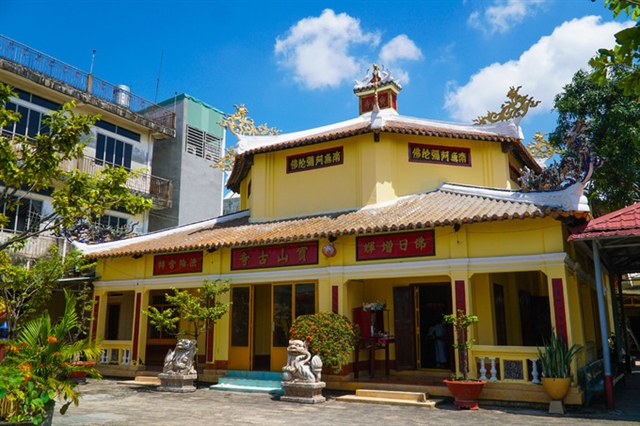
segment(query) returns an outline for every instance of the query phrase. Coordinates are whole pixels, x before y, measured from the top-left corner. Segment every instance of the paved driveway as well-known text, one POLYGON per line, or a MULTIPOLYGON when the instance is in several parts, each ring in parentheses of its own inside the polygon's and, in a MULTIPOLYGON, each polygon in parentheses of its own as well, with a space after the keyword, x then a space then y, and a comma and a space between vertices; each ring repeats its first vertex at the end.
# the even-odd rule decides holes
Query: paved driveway
POLYGON ((640 370, 627 377, 627 386, 616 392, 616 410, 605 410, 603 397, 595 397, 590 409, 574 408, 565 416, 551 416, 544 409, 491 406, 480 404, 481 409, 477 411, 455 410, 451 401, 446 401, 433 409, 343 402, 335 400, 336 394, 328 393, 328 400, 325 404, 310 405, 282 402, 266 394, 252 394, 210 390, 206 387, 189 394, 158 392, 152 387, 130 387, 109 379, 98 381, 90 380, 80 387, 83 397, 78 407, 70 407, 66 415, 55 414, 53 425, 170 425, 183 426, 190 425, 354 425, 456 425, 460 424, 487 425, 599 425, 608 424, 620 426, 631 424, 640 425, 640 370))

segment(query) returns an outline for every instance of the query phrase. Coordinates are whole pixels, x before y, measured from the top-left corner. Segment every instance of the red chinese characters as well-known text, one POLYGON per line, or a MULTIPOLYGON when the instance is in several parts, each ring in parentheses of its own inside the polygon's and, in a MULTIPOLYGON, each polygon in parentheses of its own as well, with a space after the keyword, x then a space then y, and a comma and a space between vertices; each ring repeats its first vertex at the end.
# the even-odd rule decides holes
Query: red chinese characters
POLYGON ((318 241, 306 243, 271 246, 264 246, 233 249, 231 255, 231 270, 264 268, 316 264, 318 263, 318 241))
POLYGON ((203 252, 190 252, 188 253, 158 255, 154 257, 154 269, 153 274, 158 275, 182 273, 187 273, 202 272, 203 252))
POLYGON ((409 257, 426 256, 431 256, 435 255, 435 247, 433 230, 427 230, 425 231, 395 234, 389 234, 361 237, 356 237, 356 244, 357 248, 356 257, 357 261, 380 259, 409 257))

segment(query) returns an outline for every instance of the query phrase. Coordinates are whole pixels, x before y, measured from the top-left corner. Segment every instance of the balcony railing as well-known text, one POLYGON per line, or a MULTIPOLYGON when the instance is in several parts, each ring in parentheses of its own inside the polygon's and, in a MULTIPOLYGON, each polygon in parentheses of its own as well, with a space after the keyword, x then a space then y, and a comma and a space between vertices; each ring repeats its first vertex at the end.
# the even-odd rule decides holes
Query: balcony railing
MULTIPOLYGON (((30 259, 38 259, 47 255, 51 247, 55 245, 61 248, 67 242, 62 238, 42 235, 36 238, 31 238, 27 239, 25 245, 19 249, 15 251, 15 255, 30 259)), ((0 242, 4 242, 17 235, 14 231, 13 231, 0 228, 0 242)))
POLYGON ((24 66, 104 100, 127 108, 145 117, 149 120, 163 126, 175 129, 174 118, 174 112, 138 96, 125 89, 126 86, 117 86, 107 82, 47 55, 0 34, 0 57, 4 58, 24 66))
MULTIPOLYGON (((132 191, 142 195, 151 197, 154 201, 154 208, 162 208, 171 207, 173 184, 171 180, 152 175, 146 172, 140 172, 135 176, 131 176, 127 182, 127 187, 132 191)), ((67 172, 78 168, 81 172, 93 175, 98 171, 104 169, 104 165, 97 164, 95 157, 83 156, 76 159, 66 160, 60 164, 61 169, 67 172)), ((10 138, 15 137, 14 133, 0 129, 2 136, 10 138)), ((16 150, 20 148, 20 144, 15 143, 12 149, 16 150)))
MULTIPOLYGON (((158 177, 146 172, 140 172, 135 176, 131 176, 127 182, 127 187, 132 191, 146 196, 150 196, 154 201, 154 207, 157 208, 171 207, 172 195, 172 181, 164 178, 158 177)), ((84 156, 79 158, 62 162, 61 167, 63 171, 70 171, 74 169, 78 169, 82 172, 91 174, 95 174, 99 171, 104 169, 104 165, 97 164, 95 157, 84 156)))

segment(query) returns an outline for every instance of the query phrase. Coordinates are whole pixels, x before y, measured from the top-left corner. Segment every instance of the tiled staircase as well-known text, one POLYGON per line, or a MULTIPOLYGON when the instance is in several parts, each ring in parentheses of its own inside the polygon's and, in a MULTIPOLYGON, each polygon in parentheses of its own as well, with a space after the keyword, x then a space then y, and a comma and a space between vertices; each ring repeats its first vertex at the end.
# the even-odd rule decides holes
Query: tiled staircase
POLYGON ((266 393, 280 395, 284 394, 284 390, 281 386, 282 377, 282 373, 278 372, 248 371, 229 370, 226 376, 218 378, 218 384, 210 386, 210 390, 218 390, 240 392, 249 392, 266 393))

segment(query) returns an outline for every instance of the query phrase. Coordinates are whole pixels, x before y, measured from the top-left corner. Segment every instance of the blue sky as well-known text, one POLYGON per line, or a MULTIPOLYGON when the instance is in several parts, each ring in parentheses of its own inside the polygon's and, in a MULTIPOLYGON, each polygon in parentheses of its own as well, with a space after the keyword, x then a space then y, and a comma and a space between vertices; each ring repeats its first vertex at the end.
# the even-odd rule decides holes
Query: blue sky
POLYGON ((602 0, 548 0, 338 1, 151 1, 143 0, 109 1, 0 0, 0 33, 87 72, 95 49, 94 75, 111 83, 128 85, 135 94, 150 100, 160 101, 185 92, 231 114, 234 104, 245 104, 257 124, 266 123, 286 133, 349 119, 358 115, 357 99, 352 91, 355 79, 361 79, 373 63, 384 64, 404 87, 397 102, 401 114, 438 120, 468 122, 489 110, 499 110, 509 86, 524 86, 520 91, 543 102, 521 122, 527 143, 536 131, 549 132, 556 128, 552 100, 578 69, 587 68, 588 60, 601 47, 614 46, 613 34, 629 24, 623 17, 615 21, 602 0))

